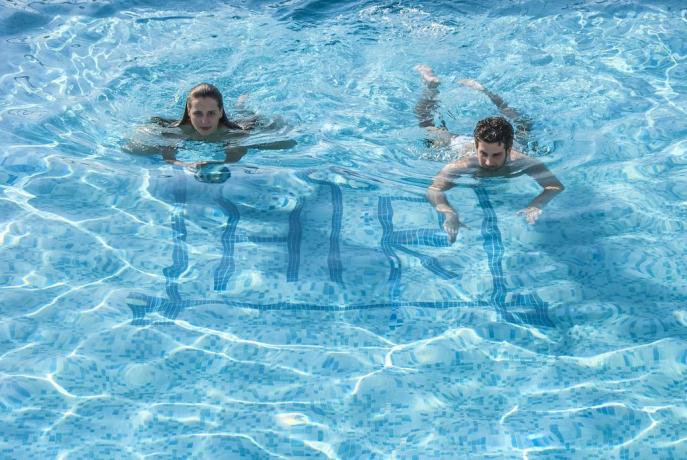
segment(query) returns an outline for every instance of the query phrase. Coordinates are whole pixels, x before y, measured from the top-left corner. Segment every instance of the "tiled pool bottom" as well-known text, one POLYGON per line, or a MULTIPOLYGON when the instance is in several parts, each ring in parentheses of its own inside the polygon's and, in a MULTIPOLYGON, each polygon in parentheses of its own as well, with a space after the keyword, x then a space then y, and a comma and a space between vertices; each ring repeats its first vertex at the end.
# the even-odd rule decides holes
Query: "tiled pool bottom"
MULTIPOLYGON (((450 246, 434 212, 405 214, 408 208, 428 208, 424 196, 393 196, 383 189, 354 190, 339 179, 316 179, 308 172, 296 175, 310 190, 264 212, 278 214, 271 226, 255 231, 255 217, 245 203, 272 201, 233 193, 235 185, 211 197, 223 212, 212 219, 223 224, 213 231, 221 251, 193 270, 193 259, 204 257, 194 246, 192 226, 209 227, 187 219, 196 214, 186 192, 200 186, 187 175, 175 175, 163 196, 171 197, 168 264, 162 271, 165 283, 157 293, 131 289, 125 300, 133 314, 126 337, 130 344, 108 343, 108 347, 124 350, 130 363, 123 374, 127 387, 121 391, 145 402, 145 429, 136 436, 159 435, 165 452, 180 456, 207 455, 247 458, 293 457, 298 458, 473 458, 486 455, 501 458, 680 458, 684 450, 675 396, 686 389, 678 369, 687 363, 687 351, 675 331, 665 330, 665 338, 599 354, 596 344, 580 345, 578 328, 598 327, 615 314, 602 304, 586 311, 549 297, 546 302, 534 289, 516 285, 505 267, 512 266, 488 187, 468 187, 460 192, 475 208, 464 212, 479 247, 450 246), (346 240, 352 229, 375 237, 366 252, 374 251, 382 268, 365 285, 356 266, 349 266, 351 246, 346 240), (263 267, 258 260, 264 252, 270 255, 276 289, 253 284, 254 290, 232 286, 248 268, 263 267), (461 285, 471 274, 450 263, 459 254, 485 269, 475 271, 485 295, 467 299, 471 285, 461 285), (432 297, 415 284, 457 284, 457 300, 432 297), (315 208, 327 220, 314 225, 308 210, 315 208), (358 287, 360 292, 344 302, 333 301, 358 287), (150 400, 167 401, 149 407, 150 400), (162 423, 152 434, 151 424, 162 423), (351 224, 357 215, 363 224, 351 224)), ((121 359, 108 353, 102 357, 115 363, 121 359)))
MULTIPOLYGON (((73 251, 89 251, 88 237, 105 228, 119 232, 100 239, 132 267, 127 271, 113 263, 92 265, 111 272, 66 292, 60 285, 34 292, 38 296, 55 289, 54 301, 32 306, 3 329, 2 405, 9 415, 2 454, 9 458, 60 456, 72 457, 249 458, 471 458, 490 455, 499 458, 681 458, 684 428, 680 405, 687 359, 682 322, 672 321, 673 303, 653 303, 650 311, 617 302, 571 300, 570 275, 549 260, 533 260, 525 251, 551 243, 535 244, 530 239, 558 230, 556 218, 533 230, 516 219, 508 197, 495 183, 455 190, 467 226, 456 244, 449 246, 436 215, 420 193, 394 193, 393 187, 364 187, 342 172, 323 169, 306 172, 240 166, 226 184, 202 184, 182 170, 164 167, 148 170, 137 201, 125 196, 113 206, 132 217, 130 227, 121 226, 107 199, 88 212, 108 217, 78 221, 83 243, 73 251), (138 225, 149 215, 157 216, 155 226, 138 225)), ((559 248, 575 255, 562 260, 578 261, 580 248, 559 248)), ((44 180, 64 184, 60 177, 44 180)))
MULTIPOLYGON (((684 459, 686 452, 687 284, 684 253, 686 152, 683 133, 684 15, 676 0, 641 4, 598 2, 421 2, 383 5, 369 2, 168 2, 162 6, 124 0, 115 4, 4 3, 0 17, 4 61, 0 62, 0 336, 0 458, 191 458, 684 459), (538 156, 566 185, 533 227, 514 214, 541 191, 530 177, 475 182, 466 177, 448 196, 465 221, 457 242, 449 246, 424 193, 431 179, 453 154, 426 150, 413 108, 424 87, 414 66, 430 64, 442 81, 438 115, 455 134, 470 134, 476 121, 497 111, 484 94, 458 85, 458 79, 476 78, 532 119, 538 156), (157 158, 131 157, 120 146, 152 116, 178 117, 186 90, 206 79, 220 87, 229 105, 248 92, 250 106, 265 118, 284 120, 283 135, 299 143, 287 151, 248 152, 224 184, 204 184, 157 158)), ((221 160, 223 149, 205 143, 181 142, 180 159, 221 160)))
MULTIPOLYGON (((164 269, 166 299, 133 292, 127 301, 132 311, 134 324, 147 324, 145 314, 155 312, 173 321, 186 308, 212 304, 261 310, 294 310, 339 311, 384 308, 393 312, 400 307, 433 308, 450 308, 473 307, 492 308, 502 320, 535 326, 554 327, 547 315, 547 304, 535 293, 522 294, 507 287, 502 264, 504 249, 495 213, 485 188, 473 187, 482 214, 481 237, 492 286, 491 293, 484 300, 477 299, 465 301, 426 299, 408 301, 401 298, 401 283, 403 268, 398 252, 416 259, 430 276, 425 280, 431 284, 433 276, 447 281, 460 279, 462 275, 444 268, 436 257, 420 252, 422 248, 446 248, 450 246, 442 227, 443 223, 440 214, 434 227, 394 230, 394 202, 416 203, 420 206, 428 206, 425 197, 407 197, 378 196, 377 217, 382 233, 379 248, 388 261, 388 296, 375 303, 346 303, 338 304, 293 302, 289 300, 265 303, 228 299, 185 299, 180 292, 179 277, 188 270, 187 233, 184 214, 187 184, 190 179, 182 174, 177 177, 171 191, 174 201, 171 222, 173 243, 172 264, 164 269)), ((241 243, 253 243, 257 246, 276 243, 287 248, 286 283, 298 282, 301 259, 301 246, 304 230, 300 216, 306 201, 300 197, 288 214, 288 230, 285 236, 254 235, 240 229, 240 211, 229 197, 220 197, 216 203, 228 217, 221 238, 222 256, 213 273, 214 291, 224 291, 236 269, 235 251, 240 251, 241 243)), ((330 282, 345 290, 340 239, 344 212, 342 187, 333 182, 310 178, 307 172, 301 176, 307 182, 330 191, 331 224, 327 257, 327 269, 330 282)), ((380 280, 368 279, 359 282, 375 284, 380 280)), ((308 256, 321 258, 321 254, 314 253, 308 256)))

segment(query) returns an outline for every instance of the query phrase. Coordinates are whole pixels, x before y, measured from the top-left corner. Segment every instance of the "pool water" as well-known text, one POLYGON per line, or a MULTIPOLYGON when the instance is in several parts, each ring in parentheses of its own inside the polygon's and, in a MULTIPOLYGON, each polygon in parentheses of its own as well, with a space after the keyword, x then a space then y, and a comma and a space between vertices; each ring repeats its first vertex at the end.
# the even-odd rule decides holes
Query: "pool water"
MULTIPOLYGON (((687 274, 684 233, 687 207, 687 7, 676 0, 645 2, 528 1, 404 2, 245 1, 202 5, 129 1, 106 2, 4 2, 0 8, 0 408, 0 458, 320 458, 679 459, 687 457, 687 274), (531 178, 462 180, 447 194, 466 225, 451 245, 424 193, 436 173, 455 156, 451 151, 427 148, 413 109, 424 88, 414 66, 429 64, 441 79, 439 116, 455 134, 470 135, 476 120, 499 113, 484 95, 457 83, 463 78, 477 79, 535 122, 527 152, 543 161, 566 186, 533 226, 516 214, 541 190, 531 178), (158 136, 147 124, 151 116, 180 117, 187 90, 205 80, 221 88, 229 109, 242 94, 248 107, 273 126, 250 135, 250 144, 293 138, 298 145, 288 150, 253 150, 210 182, 164 162, 160 156, 134 156, 121 151, 130 138, 158 136)), ((178 157, 185 161, 222 160, 222 145, 183 140, 178 157)))

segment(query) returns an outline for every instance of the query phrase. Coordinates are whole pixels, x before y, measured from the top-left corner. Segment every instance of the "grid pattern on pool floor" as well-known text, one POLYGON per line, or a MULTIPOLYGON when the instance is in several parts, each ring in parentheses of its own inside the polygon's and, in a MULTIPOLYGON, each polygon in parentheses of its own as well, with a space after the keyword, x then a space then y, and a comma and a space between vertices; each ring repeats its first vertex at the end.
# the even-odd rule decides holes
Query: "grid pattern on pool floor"
POLYGON ((259 243, 280 243, 286 245, 288 254, 287 273, 287 282, 293 282, 298 281, 300 258, 300 249, 302 230, 300 216, 304 203, 303 199, 299 199, 296 205, 289 215, 289 231, 286 237, 248 235, 244 232, 237 232, 237 226, 240 219, 240 214, 237 207, 230 200, 222 199, 219 203, 228 217, 225 231, 222 236, 223 254, 219 265, 214 274, 214 290, 219 291, 224 291, 235 270, 234 254, 235 244, 248 242, 259 243))
MULTIPOLYGON (((179 291, 178 278, 188 267, 187 234, 184 219, 186 194, 185 177, 180 175, 175 185, 174 194, 174 207, 171 218, 173 246, 172 265, 164 269, 167 298, 155 297, 132 291, 127 300, 135 324, 148 324, 145 315, 156 312, 173 321, 185 308, 219 304, 231 307, 264 310, 292 310, 337 311, 391 308, 393 318, 398 308, 408 307, 441 309, 445 308, 492 307, 504 321, 548 327, 554 326, 547 313, 548 305, 534 293, 524 294, 510 293, 505 281, 502 262, 504 249, 495 211, 484 188, 473 187, 483 214, 481 232, 492 283, 492 290, 488 301, 403 301, 399 299, 402 270, 401 262, 395 250, 401 251, 418 259, 425 268, 443 279, 460 279, 461 275, 443 268, 437 259, 408 248, 408 246, 449 247, 448 239, 441 229, 442 219, 438 220, 438 228, 395 231, 393 227, 393 201, 425 202, 424 197, 378 197, 378 218, 383 232, 380 245, 389 262, 389 301, 380 303, 337 305, 286 302, 264 303, 241 302, 228 299, 183 299, 179 291)), ((285 243, 288 251, 287 283, 298 280, 299 256, 302 233, 301 216, 304 200, 300 198, 289 215, 289 229, 287 237, 254 237, 238 230, 240 215, 237 206, 224 197, 219 203, 227 216, 226 228, 222 236, 223 254, 214 276, 214 286, 216 291, 223 291, 235 270, 234 253, 237 242, 285 243)), ((309 179, 311 183, 328 187, 331 192, 333 213, 328 262, 330 280, 343 284, 339 241, 343 210, 341 188, 330 181, 309 179)))

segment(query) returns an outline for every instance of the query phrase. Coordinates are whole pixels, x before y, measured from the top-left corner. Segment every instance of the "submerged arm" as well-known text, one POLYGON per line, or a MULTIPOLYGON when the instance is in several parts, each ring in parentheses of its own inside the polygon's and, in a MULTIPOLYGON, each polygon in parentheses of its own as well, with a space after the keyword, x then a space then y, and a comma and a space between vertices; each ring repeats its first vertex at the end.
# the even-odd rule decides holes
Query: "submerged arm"
POLYGON ((150 145, 135 141, 129 141, 122 147, 122 151, 133 155, 150 156, 160 154, 167 163, 183 166, 187 165, 186 163, 178 161, 176 158, 177 147, 169 145, 150 145))
POLYGON ((532 165, 527 168, 524 172, 537 181, 539 185, 543 188, 542 192, 538 195, 529 203, 528 207, 518 212, 520 214, 525 215, 529 224, 534 224, 541 214, 543 207, 557 195, 564 190, 564 186, 548 168, 542 163, 531 158, 532 165))
POLYGON ((288 139, 286 140, 282 140, 244 146, 231 146, 227 145, 225 148, 225 162, 230 163, 237 163, 248 151, 248 149, 269 150, 279 150, 288 149, 293 147, 298 143, 294 140, 288 139))
MULTIPOLYGON (((237 163, 241 158, 247 154, 249 149, 268 150, 280 150, 292 148, 298 143, 294 140, 289 139, 242 146, 229 145, 225 145, 225 163, 237 163)), ((243 94, 237 99, 236 108, 238 111, 239 117, 235 123, 244 131, 249 131, 254 129, 258 123, 259 119, 258 115, 253 110, 246 107, 246 101, 248 98, 248 94, 243 94)))
POLYGON ((459 161, 446 165, 438 175, 434 179, 427 191, 427 197, 430 202, 437 212, 441 213, 445 216, 444 228, 451 243, 455 241, 459 229, 462 225, 457 212, 450 204, 444 192, 455 186, 455 179, 466 170, 465 162, 459 161))

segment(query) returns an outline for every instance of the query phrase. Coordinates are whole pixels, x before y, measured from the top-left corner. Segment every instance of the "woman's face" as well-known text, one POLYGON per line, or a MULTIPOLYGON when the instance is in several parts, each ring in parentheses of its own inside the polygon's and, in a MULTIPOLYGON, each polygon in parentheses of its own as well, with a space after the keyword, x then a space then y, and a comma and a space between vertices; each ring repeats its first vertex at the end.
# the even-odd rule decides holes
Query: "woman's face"
POLYGON ((191 98, 188 110, 191 123, 195 130, 202 136, 206 136, 216 131, 223 114, 223 110, 219 106, 215 99, 208 97, 191 98))

